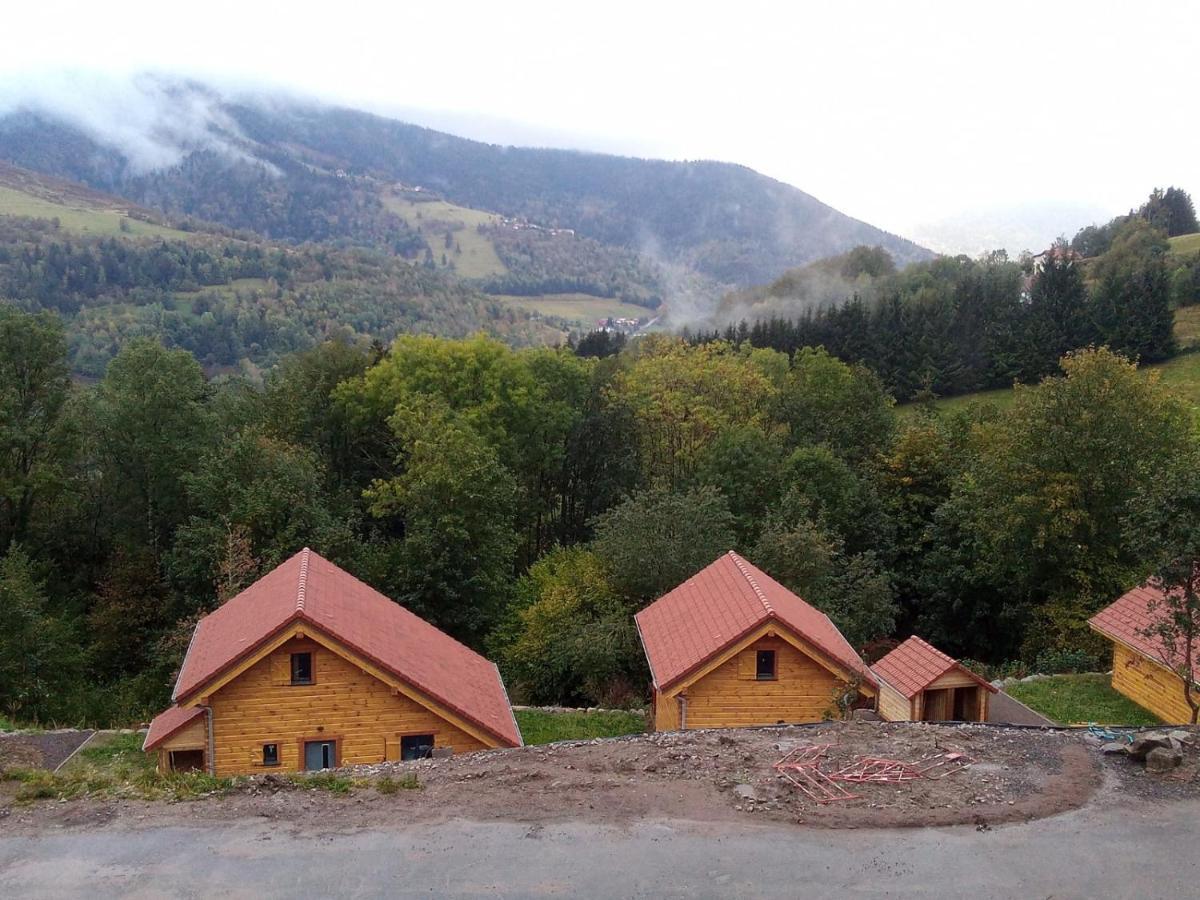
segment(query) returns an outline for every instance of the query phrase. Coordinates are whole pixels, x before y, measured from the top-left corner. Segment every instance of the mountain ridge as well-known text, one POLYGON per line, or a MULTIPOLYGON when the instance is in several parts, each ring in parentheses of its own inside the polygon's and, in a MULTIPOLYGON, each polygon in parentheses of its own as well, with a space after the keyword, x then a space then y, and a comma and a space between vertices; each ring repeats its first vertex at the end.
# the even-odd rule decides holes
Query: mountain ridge
POLYGON ((162 111, 140 118, 163 123, 144 138, 163 157, 177 150, 177 162, 145 171, 130 148, 91 133, 63 112, 36 106, 21 107, 0 118, 0 158, 33 170, 75 180, 169 214, 193 216, 237 228, 249 228, 273 239, 369 242, 413 257, 420 243, 405 222, 387 211, 380 196, 391 182, 425 186, 457 204, 575 231, 581 236, 689 268, 722 284, 749 285, 775 277, 788 269, 865 244, 882 246, 901 264, 934 256, 931 251, 842 213, 805 192, 733 162, 659 160, 584 151, 489 144, 356 109, 272 96, 233 98, 193 83, 182 83, 153 94, 162 111))

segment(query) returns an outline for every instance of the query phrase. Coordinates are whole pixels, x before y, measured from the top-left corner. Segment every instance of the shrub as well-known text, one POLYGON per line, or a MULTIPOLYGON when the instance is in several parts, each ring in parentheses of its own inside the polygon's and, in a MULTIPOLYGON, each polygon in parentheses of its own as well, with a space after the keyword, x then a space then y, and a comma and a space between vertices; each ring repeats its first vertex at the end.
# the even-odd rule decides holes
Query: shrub
POLYGON ((1050 649, 1044 651, 1037 656, 1035 668, 1038 673, 1047 674, 1071 674, 1093 672, 1100 670, 1103 664, 1094 653, 1081 649, 1072 650, 1050 649))

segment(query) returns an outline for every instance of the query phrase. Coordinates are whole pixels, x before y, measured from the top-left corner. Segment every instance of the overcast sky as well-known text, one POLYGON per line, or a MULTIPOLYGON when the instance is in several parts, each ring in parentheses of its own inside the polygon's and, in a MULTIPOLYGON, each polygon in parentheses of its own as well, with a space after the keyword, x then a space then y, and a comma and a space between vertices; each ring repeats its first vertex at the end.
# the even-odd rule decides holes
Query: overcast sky
POLYGON ((1200 52, 1200 3, 861 3, 541 2, 256 3, 215 0, 201 4, 40 0, 6 6, 0 85, 9 95, 54 82, 46 73, 67 68, 119 75, 147 69, 194 75, 236 85, 261 83, 421 121, 474 137, 674 158, 710 158, 738 162, 799 187, 849 214, 945 250, 974 251, 1006 242, 1014 251, 1134 206, 1156 185, 1200 190, 1200 120, 1190 99, 1200 52))

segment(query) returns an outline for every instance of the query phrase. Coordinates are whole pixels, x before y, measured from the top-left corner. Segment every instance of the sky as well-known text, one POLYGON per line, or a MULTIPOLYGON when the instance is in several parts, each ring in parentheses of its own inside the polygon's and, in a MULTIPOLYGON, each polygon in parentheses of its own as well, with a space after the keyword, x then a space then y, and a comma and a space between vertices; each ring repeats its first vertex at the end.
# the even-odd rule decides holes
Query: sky
MULTIPOLYGON (((211 0, 204 4, 41 0, 5 9, 6 47, 0 59, 0 99, 68 90, 78 104, 80 75, 102 86, 144 69, 193 76, 230 87, 279 89, 384 113, 481 139, 680 159, 716 159, 740 163, 800 188, 849 214, 946 252, 1040 249, 1056 235, 1136 207, 1153 187, 1173 184, 1200 192, 1200 121, 1187 102, 1200 51, 1200 3, 736 2, 474 2, 308 3, 211 0)), ((98 107, 103 115, 120 114, 120 104, 98 107)))

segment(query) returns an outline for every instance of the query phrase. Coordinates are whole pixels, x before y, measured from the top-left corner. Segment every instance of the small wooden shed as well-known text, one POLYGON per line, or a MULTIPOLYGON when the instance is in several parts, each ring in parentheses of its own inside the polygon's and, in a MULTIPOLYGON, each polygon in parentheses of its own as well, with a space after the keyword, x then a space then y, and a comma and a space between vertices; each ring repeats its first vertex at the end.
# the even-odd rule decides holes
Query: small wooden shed
POLYGON ((845 706, 873 702, 876 682, 866 665, 827 616, 731 551, 638 613, 635 618, 653 679, 653 718, 655 731, 813 722, 839 715, 845 706))
POLYGON ((989 697, 999 689, 950 657, 914 634, 872 666, 879 683, 878 713, 886 721, 959 721, 974 722, 987 721, 989 697))
MULTIPOLYGON (((1163 591, 1152 582, 1147 582, 1127 592, 1088 621, 1091 628, 1113 643, 1112 686, 1119 692, 1168 723, 1191 723, 1192 711, 1184 691, 1185 681, 1177 672, 1189 670, 1200 671, 1200 659, 1191 667, 1186 665, 1181 653, 1174 653, 1158 638, 1147 633, 1153 628, 1156 616, 1166 614, 1163 610, 1154 610, 1163 598, 1163 591)), ((1193 699, 1200 692, 1193 684, 1193 699)))

